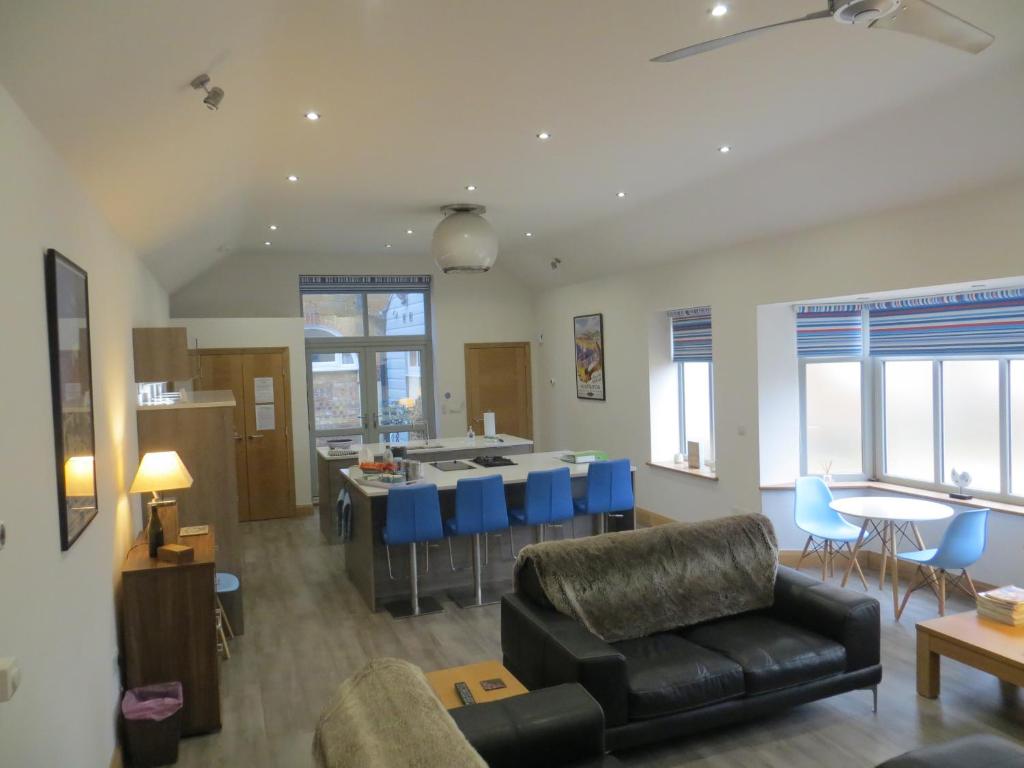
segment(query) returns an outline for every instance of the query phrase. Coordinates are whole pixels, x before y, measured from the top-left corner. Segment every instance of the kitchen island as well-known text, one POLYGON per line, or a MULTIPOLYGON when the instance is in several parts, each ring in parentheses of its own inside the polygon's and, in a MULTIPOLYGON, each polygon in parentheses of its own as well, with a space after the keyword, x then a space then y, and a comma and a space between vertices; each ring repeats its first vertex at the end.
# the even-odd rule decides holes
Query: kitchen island
MULTIPOLYGON (((351 538, 344 544, 346 571, 371 610, 380 610, 386 602, 409 597, 408 548, 403 546, 392 547, 390 552, 394 580, 389 578, 385 549, 381 537, 381 530, 385 523, 388 488, 362 484, 363 474, 356 466, 338 471, 351 509, 351 538)), ((421 481, 435 484, 439 489, 442 518, 453 516, 455 488, 459 479, 497 475, 502 476, 509 508, 522 506, 527 475, 532 471, 569 467, 574 496, 585 496, 588 465, 566 463, 560 459, 567 451, 561 451, 515 455, 512 466, 484 468, 467 461, 468 469, 445 471, 424 463, 421 481)), ((424 558, 421 553, 419 592, 423 595, 470 587, 474 578, 470 566, 470 537, 453 538, 455 566, 459 569, 453 572, 448 561, 447 543, 439 542, 442 548, 431 553, 428 573, 423 574, 424 558)), ((483 565, 482 578, 485 587, 510 587, 514 562, 509 553, 508 532, 498 532, 490 536, 489 556, 483 565)), ((598 531, 598 520, 593 517, 581 517, 566 523, 562 536, 590 535, 598 531)), ((534 527, 512 527, 515 550, 536 540, 534 527)), ((609 530, 635 529, 635 514, 631 511, 623 517, 609 519, 609 530)))
MULTIPOLYGON (((509 456, 533 452, 533 440, 505 434, 498 434, 494 438, 478 437, 471 439, 467 437, 440 438, 431 440, 416 440, 405 443, 383 443, 367 444, 378 460, 382 457, 386 447, 405 447, 409 458, 425 462, 453 459, 470 459, 477 456, 509 456)), ((337 512, 337 501, 342 488, 342 478, 339 470, 357 465, 358 452, 362 445, 355 445, 349 449, 332 450, 327 447, 317 447, 317 464, 318 504, 321 531, 328 544, 340 543, 337 512)))

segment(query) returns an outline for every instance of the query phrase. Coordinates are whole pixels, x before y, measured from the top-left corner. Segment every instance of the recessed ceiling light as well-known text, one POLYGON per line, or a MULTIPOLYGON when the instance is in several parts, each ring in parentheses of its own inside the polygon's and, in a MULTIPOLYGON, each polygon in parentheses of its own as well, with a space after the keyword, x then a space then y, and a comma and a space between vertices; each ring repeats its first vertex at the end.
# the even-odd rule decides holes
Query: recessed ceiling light
POLYGON ((389 249, 392 248, 392 244, 390 243, 385 243, 385 248, 389 249))
POLYGON ((266 246, 271 246, 271 241, 265 241, 264 244, 266 246))
POLYGON ((305 115, 306 119, 310 121, 316 121, 320 119, 320 114, 315 111, 308 111, 305 115))
POLYGON ((716 3, 712 8, 710 12, 712 16, 719 17, 724 16, 728 12, 728 8, 726 4, 722 3, 716 3))
POLYGON ((621 199, 626 197, 626 192, 624 191, 621 191, 617 192, 616 197, 621 199))
POLYGON ((475 185, 470 184, 465 187, 466 190, 471 192, 476 190, 477 189, 475 185))
POLYGON ((542 131, 536 134, 537 139, 542 141, 546 141, 551 138, 551 134, 546 131, 542 131))
POLYGON ((528 231, 524 233, 524 236, 529 238, 533 237, 533 233, 528 231))
POLYGON ((287 177, 287 181, 293 182, 297 182, 300 178, 296 175, 292 174, 287 177))
POLYGON ((276 231, 278 229, 277 225, 273 224, 270 224, 268 228, 272 231, 276 231))
POLYGON ((729 145, 723 145, 719 147, 718 151, 723 154, 728 154, 731 150, 731 146, 729 145))
POLYGON ((406 232, 407 235, 410 235, 414 234, 414 230, 410 229, 407 229, 406 232))

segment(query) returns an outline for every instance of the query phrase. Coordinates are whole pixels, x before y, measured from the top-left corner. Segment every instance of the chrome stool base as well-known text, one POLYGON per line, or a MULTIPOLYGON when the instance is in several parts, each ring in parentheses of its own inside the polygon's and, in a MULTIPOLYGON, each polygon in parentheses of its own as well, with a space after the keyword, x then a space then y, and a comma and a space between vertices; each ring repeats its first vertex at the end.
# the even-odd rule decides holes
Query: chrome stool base
POLYGON ((444 608, 436 598, 429 596, 423 596, 418 598, 418 613, 414 613, 410 600, 406 599, 397 600, 384 605, 385 610, 395 619, 411 618, 412 617, 444 612, 444 608))

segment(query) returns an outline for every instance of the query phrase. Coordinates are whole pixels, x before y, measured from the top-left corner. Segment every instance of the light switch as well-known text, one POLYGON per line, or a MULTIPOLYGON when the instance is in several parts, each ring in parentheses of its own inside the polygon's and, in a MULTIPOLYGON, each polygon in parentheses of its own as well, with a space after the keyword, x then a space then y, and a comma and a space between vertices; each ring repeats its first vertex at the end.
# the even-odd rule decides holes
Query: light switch
POLYGON ((21 671, 16 663, 16 659, 12 657, 0 658, 0 702, 4 702, 10 700, 17 690, 20 683, 21 671))

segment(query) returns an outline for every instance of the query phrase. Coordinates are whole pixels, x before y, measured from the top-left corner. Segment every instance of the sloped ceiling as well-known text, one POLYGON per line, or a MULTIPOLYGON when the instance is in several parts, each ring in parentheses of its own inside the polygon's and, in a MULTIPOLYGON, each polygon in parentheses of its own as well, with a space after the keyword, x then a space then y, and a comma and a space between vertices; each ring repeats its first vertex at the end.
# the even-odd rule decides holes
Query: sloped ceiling
POLYGON ((845 27, 827 20, 785 28, 706 55, 667 65, 649 64, 649 57, 689 43, 821 9, 816 0, 733 0, 725 18, 710 17, 708 0, 239 0, 155 2, 132 0, 0 0, 0 79, 76 172, 119 232, 145 257, 165 287, 174 291, 226 255, 260 249, 268 238, 274 253, 329 252, 400 259, 426 254, 440 204, 463 199, 485 203, 501 240, 501 262, 530 283, 573 280, 939 195, 1024 171, 1024 4, 1016 0, 938 0, 943 7, 996 34, 995 44, 977 57, 896 33, 845 27), (219 112, 209 112, 187 82, 204 70, 227 94, 219 112), (317 124, 302 118, 308 108, 323 113, 317 124), (555 255, 564 261, 556 274, 547 265, 555 255), (534 138, 541 129, 553 133, 548 143, 534 138))

